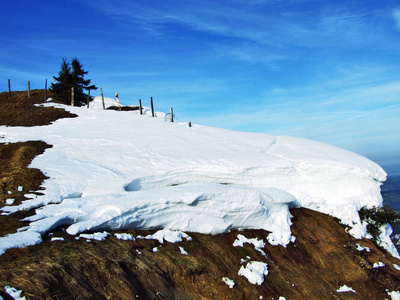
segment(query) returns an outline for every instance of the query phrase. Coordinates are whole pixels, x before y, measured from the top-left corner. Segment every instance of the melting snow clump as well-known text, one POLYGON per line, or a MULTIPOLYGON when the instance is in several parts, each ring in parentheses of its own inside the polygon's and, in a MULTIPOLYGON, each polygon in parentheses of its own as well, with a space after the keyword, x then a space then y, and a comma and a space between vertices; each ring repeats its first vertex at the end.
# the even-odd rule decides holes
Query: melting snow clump
POLYGON ((146 237, 138 236, 137 237, 137 238, 150 239, 154 239, 158 240, 161 244, 165 241, 163 240, 170 242, 170 243, 174 243, 183 241, 183 239, 186 239, 187 241, 191 241, 191 237, 189 236, 185 233, 181 231, 176 230, 164 229, 163 229, 158 231, 152 235, 147 235, 146 237))
POLYGON ((81 234, 80 233, 79 238, 84 238, 88 240, 92 240, 102 241, 106 239, 106 237, 110 235, 110 233, 103 231, 105 232, 96 232, 92 234, 81 234))
POLYGON ((181 254, 186 255, 188 255, 188 253, 184 248, 179 246, 179 247, 181 254))
POLYGON ((356 244, 357 248, 357 250, 361 252, 365 250, 366 252, 370 252, 370 248, 368 247, 364 247, 358 244, 356 244))
POLYGON ((231 288, 232 290, 233 286, 234 288, 235 282, 227 277, 223 277, 222 280, 222 281, 228 285, 230 289, 231 288))
POLYGON ((22 291, 12 287, 6 285, 5 290, 9 296, 16 300, 26 300, 25 296, 21 297, 21 295, 22 291))
POLYGON ((385 264, 382 262, 377 262, 379 263, 374 263, 373 266, 373 268, 385 267, 385 264))
POLYGON ((238 272, 238 275, 246 277, 250 283, 260 285, 264 282, 264 276, 268 275, 268 268, 267 264, 262 262, 256 261, 251 261, 246 264, 246 266, 241 266, 241 267, 238 272))
POLYGON ((395 257, 399 259, 400 259, 400 256, 395 246, 392 242, 390 236, 393 232, 393 229, 390 224, 385 224, 380 227, 380 237, 379 235, 378 241, 379 245, 385 249, 395 257))
POLYGON ((14 203, 15 199, 6 199, 6 205, 12 205, 14 203))
POLYGON ((116 233, 114 234, 117 239, 124 240, 131 240, 135 241, 135 237, 131 234, 125 233, 116 233))
POLYGON ((62 237, 52 237, 51 240, 51 242, 56 241, 64 241, 64 238, 62 237))
POLYGON ((388 294, 391 298, 393 300, 400 300, 400 292, 398 291, 391 291, 393 292, 388 292, 388 294))
POLYGON ((356 291, 352 289, 352 288, 345 285, 342 286, 336 291, 340 293, 347 292, 351 292, 356 293, 356 291))
POLYGON ((263 240, 259 240, 256 238, 247 239, 244 235, 240 234, 238 234, 237 239, 234 241, 233 246, 236 247, 244 247, 242 246, 246 243, 253 244, 255 249, 256 250, 263 254, 264 256, 266 255, 264 251, 260 248, 264 248, 265 246, 265 244, 263 240))

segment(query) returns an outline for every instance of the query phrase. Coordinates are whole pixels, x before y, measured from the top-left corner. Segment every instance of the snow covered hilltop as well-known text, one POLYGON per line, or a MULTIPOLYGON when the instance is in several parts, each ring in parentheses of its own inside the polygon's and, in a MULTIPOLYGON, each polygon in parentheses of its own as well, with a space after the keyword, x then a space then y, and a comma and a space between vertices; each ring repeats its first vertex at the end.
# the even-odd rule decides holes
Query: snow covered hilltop
POLYGON ((42 234, 62 225, 68 226, 67 232, 71 234, 108 229, 140 229, 167 228, 190 232, 219 233, 234 229, 264 229, 271 232, 267 240, 272 244, 286 245, 295 238, 291 236, 291 207, 305 207, 335 216, 351 227, 350 233, 357 237, 365 236, 366 232, 359 219, 358 210, 364 206, 379 206, 383 203, 379 187, 386 178, 386 173, 375 163, 359 155, 330 145, 299 138, 261 134, 237 132, 197 125, 190 127, 185 123, 167 123, 161 113, 155 118, 130 111, 106 111, 101 109, 97 97, 90 109, 57 105, 80 116, 72 119, 62 119, 49 126, 21 127, 0 127, 1 142, 13 142, 33 140, 42 140, 54 146, 32 161, 31 167, 38 168, 49 178, 43 184, 45 194, 41 196, 31 195, 31 199, 19 205, 7 205, 2 208, 3 214, 38 208, 35 215, 28 218, 30 225, 16 233, 0 238, 0 254, 12 247, 22 247, 40 242, 42 234))

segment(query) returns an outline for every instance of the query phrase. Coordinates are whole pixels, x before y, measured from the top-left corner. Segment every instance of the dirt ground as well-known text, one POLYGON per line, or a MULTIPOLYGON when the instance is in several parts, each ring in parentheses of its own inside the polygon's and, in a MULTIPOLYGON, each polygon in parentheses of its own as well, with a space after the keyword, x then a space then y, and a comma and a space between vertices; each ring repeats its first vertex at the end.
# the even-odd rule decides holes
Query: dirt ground
MULTIPOLYGON (((122 241, 111 235, 104 241, 88 241, 68 235, 62 227, 43 235, 43 243, 21 249, 10 249, 0 256, 0 295, 5 299, 12 299, 5 293, 4 286, 11 286, 23 291, 27 299, 262 299, 278 299, 280 295, 288 299, 390 299, 386 290, 394 291, 400 290, 400 271, 396 270, 393 264, 400 266, 400 261, 378 248, 369 240, 356 240, 345 232, 345 227, 332 217, 306 209, 292 209, 292 231, 297 240, 286 247, 265 245, 265 256, 247 244, 243 247, 233 247, 233 243, 239 233, 249 238, 256 237, 265 241, 268 232, 261 230, 234 231, 214 236, 188 232, 192 240, 175 244, 167 243, 161 244, 155 240, 137 239, 133 241, 122 241), (267 263, 269 272, 262 285, 254 285, 238 274, 242 259, 248 258, 267 263), (357 292, 338 293, 337 289, 345 284, 357 292), (236 285, 231 289, 221 280, 225 276, 233 280, 236 285), (370 252, 357 250, 357 244, 371 248, 370 252), (64 241, 51 242, 51 237, 63 237, 64 241), (374 268, 373 263, 384 262, 385 267, 374 268), (181 254, 179 245, 187 251, 188 255, 181 254), (155 246, 159 251, 153 252, 155 246)), ((41 141, 30 141, 24 143, 0 144, 0 205, 4 207, 6 199, 15 198, 15 205, 24 200, 24 193, 43 193, 42 183, 46 178, 40 170, 29 168, 30 161, 51 146, 41 141), (24 190, 19 192, 18 186, 23 186, 24 190)), ((0 124, 10 126, 45 126, 62 117, 75 117, 61 109, 34 106, 43 102, 44 90, 31 91, 31 98, 27 100, 27 92, 14 92, 10 100, 7 93, 0 93, 0 124)), ((20 220, 34 212, 17 212, 8 216, 0 216, 0 232, 2 237, 28 224, 20 220)), ((144 236, 155 231, 126 230, 127 233, 144 236)))

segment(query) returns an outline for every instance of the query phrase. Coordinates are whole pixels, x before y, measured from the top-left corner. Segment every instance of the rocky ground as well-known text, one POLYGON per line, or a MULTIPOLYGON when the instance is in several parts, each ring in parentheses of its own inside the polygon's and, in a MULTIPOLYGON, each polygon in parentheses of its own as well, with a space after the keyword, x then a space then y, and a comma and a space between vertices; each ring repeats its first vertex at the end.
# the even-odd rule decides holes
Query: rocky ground
MULTIPOLYGON (((265 256, 247 243, 243 248, 232 245, 239 233, 249 238, 266 239, 268 232, 261 230, 234 231, 214 236, 188 232, 193 240, 176 243, 160 243, 156 240, 137 239, 133 241, 122 241, 111 235, 104 241, 88 241, 66 234, 62 227, 42 237, 44 242, 38 245, 21 249, 10 249, 0 256, 0 295, 5 299, 11 299, 5 291, 4 286, 11 286, 23 291, 23 295, 28 299, 262 299, 278 299, 281 295, 288 299, 390 299, 386 291, 400 291, 400 271, 395 269, 394 264, 400 266, 400 262, 385 251, 376 247, 371 240, 356 240, 345 232, 345 227, 332 217, 306 209, 292 209, 292 231, 297 240, 286 247, 265 245, 265 256), (269 272, 262 285, 253 285, 244 277, 238 275, 242 260, 249 256, 253 260, 267 263, 269 272), (233 280, 236 285, 231 289, 221 280, 225 276, 233 280), (338 293, 337 289, 345 284, 356 292, 338 293), (357 244, 370 248, 370 252, 357 250, 357 244), (374 263, 383 262, 385 267, 373 268, 374 263), (50 241, 54 236, 63 237, 64 241, 50 241), (188 255, 181 254, 179 246, 187 251, 188 255), (153 252, 153 247, 158 247, 159 252, 153 252)), ((51 146, 41 141, 8 144, 0 143, 0 207, 4 206, 10 191, 17 204, 24 200, 24 192, 18 191, 18 185, 37 193, 42 193, 41 183, 46 178, 40 170, 29 168, 30 161, 51 146)), ((17 126, 46 126, 59 118, 75 116, 63 110, 39 106, 44 100, 44 90, 33 90, 29 99, 26 92, 13 92, 10 100, 7 93, 0 93, 0 125, 17 126)), ((35 213, 31 211, 0 216, 0 233, 2 237, 28 224, 20 219, 35 213)), ((123 232, 144 236, 155 231, 128 230, 123 232)))

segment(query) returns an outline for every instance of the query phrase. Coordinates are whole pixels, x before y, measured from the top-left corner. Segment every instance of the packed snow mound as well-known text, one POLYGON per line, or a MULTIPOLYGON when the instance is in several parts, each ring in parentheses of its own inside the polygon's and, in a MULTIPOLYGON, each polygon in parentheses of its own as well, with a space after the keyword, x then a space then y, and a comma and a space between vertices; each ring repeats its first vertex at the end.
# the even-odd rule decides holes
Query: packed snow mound
MULTIPOLYGON (((381 206, 380 186, 386 178, 386 173, 375 163, 359 155, 330 145, 299 138, 232 131, 197 125, 190 127, 185 123, 170 123, 160 112, 155 119, 148 115, 140 115, 138 111, 116 111, 104 110, 97 97, 89 109, 57 105, 80 116, 72 119, 62 119, 49 126, 27 127, 0 127, 1 142, 15 142, 33 140, 42 140, 54 146, 33 160, 31 167, 37 168, 50 178, 44 181, 45 195, 30 199, 19 205, 8 205, 1 210, 6 213, 37 208, 36 215, 28 218, 30 225, 16 234, 6 237, 7 241, 15 240, 15 246, 19 247, 18 235, 32 235, 34 241, 41 234, 61 225, 68 225, 67 232, 73 234, 96 230, 137 228, 141 229, 164 228, 175 230, 216 234, 233 229, 264 229, 271 232, 268 240, 273 243, 285 245, 290 242, 291 207, 300 206, 327 213, 340 219, 346 224, 357 227, 360 223, 357 211, 364 206, 381 206)), ((358 236, 364 233, 358 229, 358 236)), ((107 99, 107 103, 112 103, 112 99, 107 99)))

